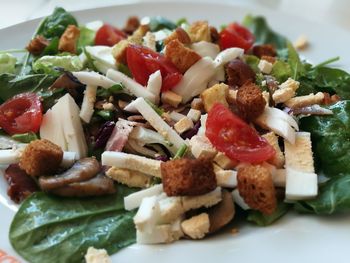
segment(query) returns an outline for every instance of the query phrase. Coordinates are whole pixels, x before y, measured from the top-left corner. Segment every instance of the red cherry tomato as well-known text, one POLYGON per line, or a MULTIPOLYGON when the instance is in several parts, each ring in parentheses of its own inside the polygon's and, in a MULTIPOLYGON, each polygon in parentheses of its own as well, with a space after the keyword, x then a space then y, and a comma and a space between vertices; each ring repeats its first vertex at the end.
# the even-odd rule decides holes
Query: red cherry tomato
POLYGON ((233 47, 238 47, 244 49, 245 51, 249 50, 252 46, 254 42, 255 39, 253 34, 246 28, 242 26, 237 23, 234 23, 230 24, 224 29, 220 32, 220 38, 219 40, 220 46, 222 50, 233 47))
POLYGON ((20 133, 33 132, 38 132, 42 121, 42 106, 41 102, 39 98, 36 94, 32 93, 24 93, 17 95, 3 103, 0 107, 0 124, 1 128, 11 135, 20 133))
POLYGON ((162 86, 162 91, 168 90, 174 87, 181 79, 182 75, 174 65, 162 55, 148 48, 142 46, 134 45, 129 45, 126 50, 127 64, 133 76, 138 83, 145 86, 147 83, 150 75, 156 71, 160 70, 163 79, 162 86))
POLYGON ((215 148, 224 153, 233 160, 238 160, 242 162, 256 163, 260 163, 269 159, 275 155, 275 149, 250 126, 238 117, 222 104, 217 103, 209 111, 206 123, 206 135, 215 148))
POLYGON ((95 38, 95 45, 99 45, 112 46, 116 44, 120 41, 126 38, 127 36, 124 32, 108 24, 104 24, 97 32, 95 38))

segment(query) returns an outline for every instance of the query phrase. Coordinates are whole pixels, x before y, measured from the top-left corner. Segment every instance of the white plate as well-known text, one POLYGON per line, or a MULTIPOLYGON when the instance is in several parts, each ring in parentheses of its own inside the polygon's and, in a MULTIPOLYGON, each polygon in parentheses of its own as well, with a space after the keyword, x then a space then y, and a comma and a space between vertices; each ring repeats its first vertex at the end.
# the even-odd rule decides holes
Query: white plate
MULTIPOLYGON (((188 262, 263 262, 350 262, 348 251, 350 243, 350 216, 343 216, 321 217, 291 214, 269 227, 262 228, 246 224, 239 225, 239 233, 235 235, 228 233, 223 233, 201 241, 182 241, 169 245, 144 246, 133 245, 112 256, 113 262, 123 263, 142 262, 165 262, 169 263, 188 262)), ((233 5, 186 3, 141 3, 74 12, 80 23, 99 19, 117 25, 123 25, 129 15, 145 16, 162 15, 171 19, 186 17, 190 20, 208 19, 210 23, 217 26, 233 21, 241 21, 246 14, 261 14, 267 17, 269 24, 277 31, 287 36, 293 41, 301 34, 305 34, 311 42, 311 48, 303 52, 303 56, 317 63, 335 56, 341 56, 341 61, 337 66, 350 70, 350 56, 348 52, 350 37, 347 31, 325 25, 319 25, 294 16, 274 12, 260 8, 250 9, 233 5)), ((5 180, 0 177, 0 213, 1 217, 0 232, 0 263, 4 252, 19 259, 19 255, 12 249, 8 239, 8 229, 17 207, 7 198, 5 180)), ((0 31, 0 50, 16 48, 23 48, 27 43, 40 20, 34 20, 1 30, 0 31)))

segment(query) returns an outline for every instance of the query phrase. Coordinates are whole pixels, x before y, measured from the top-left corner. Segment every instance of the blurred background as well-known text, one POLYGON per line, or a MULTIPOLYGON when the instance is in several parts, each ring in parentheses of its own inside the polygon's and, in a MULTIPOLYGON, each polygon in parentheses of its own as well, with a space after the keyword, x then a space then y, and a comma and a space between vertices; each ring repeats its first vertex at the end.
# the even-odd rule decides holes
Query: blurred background
MULTIPOLYGON (((345 29, 350 31, 350 17, 348 11, 350 7, 350 0, 221 0, 220 3, 227 3, 243 5, 248 7, 257 6, 262 6, 274 10, 299 16, 317 22, 337 25, 345 29)), ((150 0, 0 0, 1 9, 0 24, 0 29, 9 26, 28 20, 50 14, 55 6, 59 6, 63 7, 69 11, 114 5, 126 3, 141 2, 146 2, 150 0)), ((192 2, 213 2, 218 0, 189 0, 192 2)), ((164 0, 152 0, 152 2, 168 2, 164 0)), ((176 0, 176 2, 187 2, 183 0, 176 0)))

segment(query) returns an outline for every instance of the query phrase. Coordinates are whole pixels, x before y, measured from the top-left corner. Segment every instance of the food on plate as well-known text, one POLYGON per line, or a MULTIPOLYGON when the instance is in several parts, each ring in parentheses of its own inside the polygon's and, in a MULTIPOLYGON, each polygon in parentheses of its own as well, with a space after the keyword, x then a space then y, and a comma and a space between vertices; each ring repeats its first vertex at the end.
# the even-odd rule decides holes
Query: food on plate
POLYGON ((53 14, 45 18, 27 45, 23 60, 18 60, 7 50, 0 53, 0 117, 1 137, 0 163, 7 166, 5 177, 9 185, 8 196, 21 205, 13 220, 9 235, 11 243, 18 253, 30 262, 51 262, 59 257, 64 262, 82 262, 84 255, 87 262, 109 262, 108 256, 133 243, 147 244, 170 243, 182 239, 201 239, 237 224, 237 215, 259 225, 270 225, 291 210, 320 214, 350 211, 349 160, 350 75, 342 70, 326 66, 335 58, 315 66, 301 59, 291 43, 284 37, 271 30, 263 17, 247 16, 242 23, 234 21, 220 28, 211 25, 212 21, 189 21, 182 19, 175 23, 163 17, 130 17, 124 26, 95 21, 80 26, 73 16, 61 8, 56 8, 53 14), (319 184, 321 174, 327 179, 319 184))

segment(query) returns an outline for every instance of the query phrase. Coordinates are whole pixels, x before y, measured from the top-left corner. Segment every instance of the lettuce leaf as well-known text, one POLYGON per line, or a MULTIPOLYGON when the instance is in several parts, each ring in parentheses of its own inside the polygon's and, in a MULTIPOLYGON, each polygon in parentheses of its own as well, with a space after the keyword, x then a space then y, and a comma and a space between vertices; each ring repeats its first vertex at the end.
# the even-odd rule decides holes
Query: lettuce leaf
POLYGON ((56 76, 61 75, 61 72, 57 71, 57 68, 63 68, 64 70, 71 71, 79 71, 83 69, 83 65, 79 57, 70 55, 67 55, 63 56, 44 56, 36 60, 33 64, 33 68, 34 72, 48 74, 56 76))
POLYGON ((118 190, 116 194, 102 197, 84 198, 66 198, 51 196, 43 192, 39 192, 34 194, 25 200, 16 214, 11 225, 9 235, 10 241, 15 250, 24 258, 30 262, 41 262, 45 263, 58 262, 82 262, 85 253, 90 246, 97 248, 103 248, 107 250, 110 255, 129 245, 134 243, 136 234, 133 221, 134 211, 124 211, 123 197, 131 193, 135 190, 122 186, 118 186, 118 190))
POLYGON ((15 67, 17 60, 15 57, 10 54, 6 53, 2 54, 0 54, 0 74, 7 73, 14 73, 15 71, 15 67))

